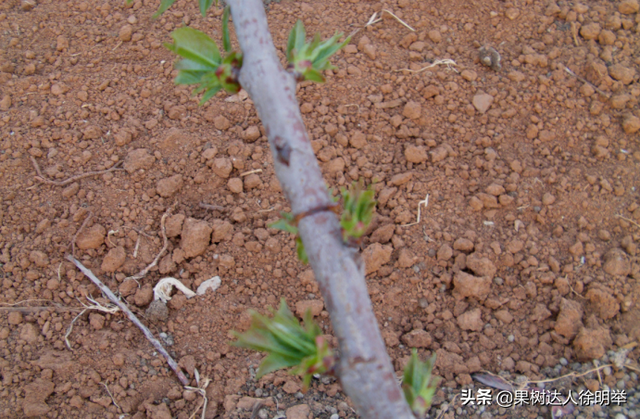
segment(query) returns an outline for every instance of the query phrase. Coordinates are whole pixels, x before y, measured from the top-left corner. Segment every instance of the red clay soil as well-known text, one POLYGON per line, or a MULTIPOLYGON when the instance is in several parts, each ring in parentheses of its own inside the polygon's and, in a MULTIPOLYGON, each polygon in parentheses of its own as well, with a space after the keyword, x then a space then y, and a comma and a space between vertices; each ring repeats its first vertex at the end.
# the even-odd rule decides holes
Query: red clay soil
MULTIPOLYGON (((547 408, 467 410, 456 395, 472 384, 471 373, 486 370, 513 379, 522 374, 530 380, 558 377, 596 359, 603 362, 626 348, 628 367, 613 367, 572 380, 563 389, 625 389, 630 397, 636 389, 640 332, 639 195, 640 135, 640 17, 637 0, 568 2, 423 0, 284 2, 267 5, 274 43, 283 51, 290 28, 301 18, 309 33, 360 30, 333 62, 340 70, 328 72, 326 85, 300 83, 298 96, 311 140, 330 188, 362 178, 376 190, 377 216, 363 244, 370 294, 390 354, 399 373, 414 346, 424 360, 435 350, 441 385, 429 417, 550 417, 547 408), (383 20, 362 29, 375 11, 383 20), (391 11, 415 30, 405 27, 383 10, 391 11)), ((75 256, 121 296, 164 342, 189 375, 210 379, 206 417, 315 418, 356 417, 337 382, 329 377, 314 381, 308 393, 300 393, 300 380, 282 372, 254 381, 261 355, 230 346, 230 331, 247 329, 249 308, 264 312, 283 298, 299 313, 309 306, 328 335, 332 329, 311 270, 297 261, 293 237, 268 227, 288 207, 274 175, 268 143, 250 98, 220 93, 202 108, 187 87, 173 85, 175 57, 162 46, 173 29, 188 24, 220 40, 221 8, 213 8, 203 20, 194 1, 181 0, 158 20, 150 20, 159 2, 10 0, 0 3, 0 253, 2 290, 0 297, 0 418, 189 418, 202 402, 202 396, 182 388, 167 364, 122 313, 86 312, 76 320, 66 348, 65 333, 89 295, 106 304, 95 286, 64 258, 75 247, 75 256), (152 288, 162 277, 175 276, 191 289, 217 274, 223 279, 221 289, 189 300, 177 291, 165 312, 146 311, 153 298, 152 288), (163 245, 159 219, 174 204, 167 222, 168 248, 157 266, 137 282, 125 279, 151 263, 163 245)), ((614 417, 619 410, 596 406, 579 408, 580 417, 614 417)), ((637 417, 631 404, 626 405, 628 417, 637 417)))

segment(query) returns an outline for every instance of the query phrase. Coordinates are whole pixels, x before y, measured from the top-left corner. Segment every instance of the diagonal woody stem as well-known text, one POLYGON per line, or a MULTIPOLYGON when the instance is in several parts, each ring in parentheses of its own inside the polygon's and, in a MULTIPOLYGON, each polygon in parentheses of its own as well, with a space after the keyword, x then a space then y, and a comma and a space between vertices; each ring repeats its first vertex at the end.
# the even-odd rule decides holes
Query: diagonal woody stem
POLYGON ((332 321, 334 330, 339 341, 341 353, 338 374, 345 392, 353 401, 361 417, 368 419, 414 419, 398 384, 372 309, 365 282, 363 265, 357 252, 343 244, 337 217, 329 209, 332 204, 303 122, 296 97, 296 83, 293 77, 282 68, 269 32, 265 12, 261 0, 227 0, 230 5, 237 36, 244 58, 239 80, 254 102, 265 129, 274 158, 275 170, 285 195, 290 202, 293 214, 309 214, 300 220, 299 231, 332 321), (319 208, 327 208, 321 211, 313 211, 319 208))

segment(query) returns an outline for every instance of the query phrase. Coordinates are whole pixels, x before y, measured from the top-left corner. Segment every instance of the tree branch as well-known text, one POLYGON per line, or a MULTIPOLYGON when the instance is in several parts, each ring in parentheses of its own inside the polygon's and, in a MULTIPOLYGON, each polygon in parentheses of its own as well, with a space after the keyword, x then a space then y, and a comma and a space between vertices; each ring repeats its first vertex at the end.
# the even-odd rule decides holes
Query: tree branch
POLYGON ((363 418, 405 419, 414 418, 396 381, 396 377, 375 319, 365 283, 363 265, 357 251, 344 245, 337 217, 329 209, 332 203, 304 126, 296 96, 296 83, 293 77, 282 68, 269 32, 265 12, 261 0, 227 0, 230 5, 238 40, 244 56, 244 60, 239 79, 242 86, 250 95, 264 126, 274 158, 275 171, 286 197, 290 201, 293 214, 310 214, 300 220, 299 231, 332 321, 333 327, 340 344, 340 363, 338 373, 343 387, 363 418))

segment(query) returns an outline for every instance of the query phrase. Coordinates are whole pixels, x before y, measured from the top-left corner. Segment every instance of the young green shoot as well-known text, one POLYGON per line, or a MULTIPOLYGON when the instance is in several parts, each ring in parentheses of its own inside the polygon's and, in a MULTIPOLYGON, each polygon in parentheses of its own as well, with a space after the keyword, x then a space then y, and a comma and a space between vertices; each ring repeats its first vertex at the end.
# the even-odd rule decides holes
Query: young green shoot
POLYGON ((258 369, 256 378, 258 379, 267 374, 280 369, 294 367, 291 374, 299 374, 303 376, 303 389, 307 390, 313 375, 332 371, 337 362, 326 340, 321 334, 321 329, 313 320, 313 316, 308 309, 304 316, 304 327, 291 312, 283 298, 277 313, 272 309, 273 318, 265 317, 254 311, 250 311, 251 319, 251 326, 245 333, 231 332, 238 340, 231 344, 236 346, 267 353, 267 357, 263 360, 258 369))
POLYGON ((348 44, 351 38, 347 37, 341 44, 338 41, 344 33, 335 32, 334 36, 322 42, 319 33, 316 34, 311 42, 306 42, 306 31, 301 20, 298 20, 294 27, 291 31, 288 40, 287 48, 288 70, 292 72, 298 81, 310 80, 320 83, 324 83, 325 79, 321 72, 325 70, 336 69, 329 61, 332 55, 348 44))
POLYGON ((417 354, 417 350, 414 348, 409 362, 405 368, 402 383, 402 387, 406 400, 416 416, 420 418, 424 417, 431 404, 437 388, 437 379, 433 379, 432 370, 436 360, 435 352, 430 359, 425 362, 420 361, 417 354))
POLYGON ((200 102, 201 105, 211 98, 219 91, 223 89, 232 94, 236 93, 241 89, 238 79, 238 74, 242 64, 242 54, 231 49, 228 27, 229 13, 228 5, 223 12, 223 47, 227 55, 223 58, 216 43, 206 34, 190 27, 182 27, 172 32, 173 44, 165 44, 165 48, 184 58, 174 65, 179 72, 175 80, 175 84, 195 85, 197 86, 193 93, 205 92, 200 102))
POLYGON ((343 211, 341 215, 340 222, 342 228, 343 242, 350 244, 358 244, 361 237, 363 236, 372 220, 376 202, 373 198, 375 192, 369 187, 365 191, 362 180, 358 182, 354 181, 349 189, 341 188, 341 192, 343 201, 343 211))

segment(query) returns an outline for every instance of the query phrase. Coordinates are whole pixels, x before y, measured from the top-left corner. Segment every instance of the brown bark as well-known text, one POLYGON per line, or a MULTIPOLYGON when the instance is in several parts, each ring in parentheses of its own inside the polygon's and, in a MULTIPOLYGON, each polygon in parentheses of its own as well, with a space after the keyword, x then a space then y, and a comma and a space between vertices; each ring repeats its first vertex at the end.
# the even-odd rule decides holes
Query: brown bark
POLYGON ((296 81, 281 66, 269 32, 265 12, 261 0, 228 0, 238 40, 244 56, 244 62, 240 74, 240 83, 252 98, 265 129, 274 158, 276 174, 289 201, 294 215, 309 213, 299 222, 299 231, 332 321, 333 327, 340 344, 340 361, 338 373, 342 386, 363 418, 401 419, 414 417, 400 389, 376 321, 366 287, 363 265, 357 251, 346 246, 342 241, 337 217, 329 209, 331 201, 303 122, 296 97, 296 81))

